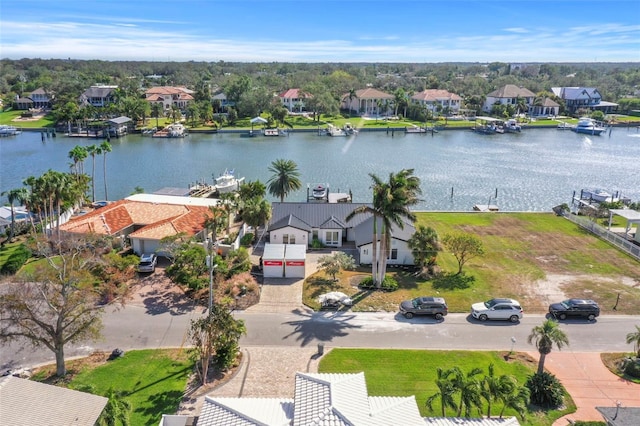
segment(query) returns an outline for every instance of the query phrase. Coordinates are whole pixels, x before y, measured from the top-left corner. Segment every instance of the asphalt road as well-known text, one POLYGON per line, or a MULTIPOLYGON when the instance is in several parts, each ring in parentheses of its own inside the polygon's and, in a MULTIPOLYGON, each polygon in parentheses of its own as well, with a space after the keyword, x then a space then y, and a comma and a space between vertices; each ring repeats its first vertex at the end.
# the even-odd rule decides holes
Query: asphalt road
MULTIPOLYGON (((517 324, 506 322, 480 322, 470 318, 468 314, 449 314, 441 323, 426 317, 418 317, 408 320, 396 313, 346 313, 323 312, 318 313, 294 312, 283 314, 235 312, 236 317, 245 320, 248 333, 241 341, 241 346, 315 346, 321 343, 329 347, 358 347, 381 348, 496 350, 535 351, 535 347, 525 341, 533 327, 542 323, 544 315, 527 315, 517 324)), ((155 310, 141 306, 129 306, 117 310, 109 308, 103 318, 104 328, 102 341, 77 345, 69 345, 66 349, 66 357, 84 356, 96 350, 133 349, 186 346, 190 320, 202 313, 188 308, 155 310)), ((640 324, 640 316, 616 316, 600 316, 595 322, 575 320, 561 322, 561 327, 569 336, 570 346, 564 351, 585 352, 624 352, 632 349, 625 341, 626 334, 634 330, 634 325, 640 324)), ((53 352, 42 348, 33 349, 18 342, 0 347, 0 367, 1 371, 45 363, 54 362, 53 352)))

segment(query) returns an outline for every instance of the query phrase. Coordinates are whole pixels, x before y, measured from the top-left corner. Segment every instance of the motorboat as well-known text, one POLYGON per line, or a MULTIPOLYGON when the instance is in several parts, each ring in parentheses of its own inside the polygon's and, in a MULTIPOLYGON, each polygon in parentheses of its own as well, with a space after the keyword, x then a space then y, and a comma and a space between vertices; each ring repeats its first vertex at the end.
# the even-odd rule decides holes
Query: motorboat
POLYGON ((214 186, 216 190, 219 194, 227 193, 237 191, 244 182, 245 177, 239 178, 236 177, 233 170, 224 169, 226 170, 218 176, 214 178, 214 186))
POLYGON ((266 136, 285 136, 287 135, 287 131, 283 129, 275 128, 266 128, 264 129, 263 130, 263 135, 266 136))
POLYGON ((152 134, 152 137, 157 138, 181 138, 187 136, 188 134, 186 127, 180 123, 174 123, 167 126, 163 129, 156 132, 152 134))
POLYGON ((355 135, 359 132, 358 131, 352 124, 347 122, 347 123, 344 124, 343 129, 346 135, 355 135))
POLYGON ((583 189, 581 192, 581 199, 585 199, 590 200, 597 202, 609 202, 613 201, 613 195, 605 190, 601 189, 583 189))
POLYGON ((16 126, 4 125, 0 125, 0 137, 13 136, 17 135, 21 133, 21 129, 14 127, 16 126))
POLYGON ((476 123, 472 130, 480 134, 484 134, 488 135, 493 134, 502 134, 505 132, 502 120, 496 118, 490 117, 485 117, 477 116, 476 119, 476 123))
POLYGON ((405 131, 407 133, 426 133, 426 129, 412 124, 411 126, 406 128, 405 131))
POLYGON ((317 184, 312 190, 312 197, 317 200, 322 200, 326 199, 327 195, 327 187, 321 184, 317 184))
POLYGON ((521 132, 522 129, 520 124, 514 119, 510 119, 505 122, 504 121, 503 127, 504 131, 510 133, 516 133, 521 132))
POLYGON ((558 130, 573 130, 573 126, 570 124, 566 122, 561 122, 557 127, 558 130))
POLYGON ((326 134, 329 136, 336 137, 347 136, 347 133, 342 129, 335 126, 331 124, 328 124, 327 127, 326 134))
POLYGON ((577 133, 593 135, 599 135, 606 130, 605 128, 600 125, 594 120, 588 117, 581 117, 578 122, 577 125, 572 128, 573 131, 577 133))

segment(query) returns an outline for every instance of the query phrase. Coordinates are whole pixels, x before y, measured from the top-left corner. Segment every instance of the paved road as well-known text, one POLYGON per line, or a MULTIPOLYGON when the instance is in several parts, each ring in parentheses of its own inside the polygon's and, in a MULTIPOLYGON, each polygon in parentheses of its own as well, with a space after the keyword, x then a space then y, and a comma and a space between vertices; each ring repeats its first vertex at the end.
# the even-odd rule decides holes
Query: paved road
MULTIPOLYGON (((329 347, 364 347, 397 348, 505 350, 527 351, 534 350, 533 346, 527 344, 526 339, 532 328, 543 321, 544 315, 528 315, 518 324, 503 322, 493 322, 481 323, 472 319, 466 314, 449 314, 442 323, 429 318, 415 318, 408 320, 394 313, 347 313, 297 311, 288 313, 260 313, 236 312, 236 316, 246 321, 248 333, 241 341, 241 345, 262 346, 286 346, 309 347, 322 343, 329 347)), ((162 309, 130 305, 117 311, 110 308, 104 315, 104 339, 98 342, 66 348, 66 357, 87 355, 95 350, 130 349, 165 347, 178 347, 186 344, 186 336, 190 320, 201 314, 201 310, 194 310, 187 306, 162 309)), ((625 343, 625 337, 640 320, 638 316, 600 316, 596 322, 576 321, 561 322, 561 327, 568 335, 571 345, 565 350, 579 352, 628 351, 632 348, 625 343)), ((29 366, 54 360, 53 354, 49 350, 25 348, 13 344, 0 347, 0 366, 2 370, 19 366, 29 366)))

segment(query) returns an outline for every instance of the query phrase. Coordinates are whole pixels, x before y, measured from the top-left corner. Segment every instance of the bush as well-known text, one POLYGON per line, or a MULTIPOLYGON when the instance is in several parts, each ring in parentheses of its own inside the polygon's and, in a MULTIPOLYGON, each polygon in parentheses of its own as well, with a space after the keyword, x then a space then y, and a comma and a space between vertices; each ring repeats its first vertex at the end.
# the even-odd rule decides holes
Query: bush
POLYGON ((240 241, 241 246, 245 247, 249 247, 252 243, 254 239, 254 234, 252 233, 248 233, 244 235, 243 236, 240 241))
POLYGON ((638 360, 632 360, 628 362, 627 362, 625 367, 624 369, 624 373, 632 377, 640 378, 640 361, 638 360))
POLYGON ((13 251, 4 264, 0 270, 0 273, 10 275, 14 274, 20 270, 20 269, 32 255, 31 251, 24 245, 20 245, 13 251))
POLYGON ((320 249, 324 247, 323 243, 317 238, 313 238, 311 245, 311 248, 314 249, 320 249))
MULTIPOLYGON (((399 287, 398 282, 393 278, 389 276, 385 275, 384 279, 381 285, 380 289, 384 291, 396 291, 399 287)), ((363 289, 377 289, 373 282, 373 277, 369 276, 360 281, 359 287, 363 289)))
POLYGON ((563 405, 564 399, 564 388, 557 378, 553 375, 546 372, 539 374, 534 374, 530 376, 526 383, 526 387, 530 390, 530 403, 545 408, 557 408, 563 405))

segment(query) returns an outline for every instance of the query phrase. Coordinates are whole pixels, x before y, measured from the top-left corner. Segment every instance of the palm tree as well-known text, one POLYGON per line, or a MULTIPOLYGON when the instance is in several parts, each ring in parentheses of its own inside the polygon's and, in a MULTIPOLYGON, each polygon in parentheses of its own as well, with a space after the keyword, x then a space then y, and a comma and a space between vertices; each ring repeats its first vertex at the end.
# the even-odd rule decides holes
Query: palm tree
POLYGON ((87 150, 85 147, 77 145, 68 153, 68 158, 73 161, 73 169, 75 174, 79 175, 84 173, 83 164, 84 160, 87 158, 88 154, 87 150))
POLYGON ((542 325, 534 327, 527 340, 530 345, 534 340, 540 355, 538 366, 537 374, 542 374, 544 370, 544 364, 546 355, 550 353, 554 344, 557 346, 558 350, 561 350, 564 345, 568 345, 569 343, 567 335, 560 329, 558 323, 551 319, 546 319, 542 325))
POLYGON ((95 157, 100 154, 100 148, 95 145, 91 145, 86 148, 88 153, 92 158, 92 202, 95 202, 95 157))
POLYGON ((626 343, 629 344, 633 343, 634 345, 634 353, 635 351, 637 357, 640 358, 640 326, 636 325, 636 331, 634 332, 628 333, 626 337, 626 343))
POLYGON ((437 232, 431 227, 427 227, 419 225, 414 234, 407 242, 408 245, 412 252, 416 265, 424 270, 432 268, 436 263, 437 255, 441 248, 437 232))
POLYGON ((100 152, 103 156, 103 174, 105 193, 105 200, 108 200, 107 184, 106 169, 106 155, 107 153, 112 151, 112 147, 110 143, 108 141, 104 141, 100 146, 100 152))
POLYGON ((500 392, 502 384, 500 382, 500 377, 495 376, 494 364, 490 364, 488 368, 488 374, 484 378, 481 384, 481 389, 480 393, 482 397, 488 403, 487 410, 487 417, 491 417, 492 402, 496 401, 500 392))
POLYGON ((283 202, 285 197, 291 192, 300 189, 302 185, 299 179, 300 172, 297 169, 297 164, 291 160, 278 159, 272 162, 268 170, 273 173, 272 177, 267 181, 269 193, 274 196, 280 198, 280 202, 283 202))
POLYGON ((271 217, 271 205, 265 198, 254 198, 245 204, 242 217, 246 224, 254 228, 254 240, 256 240, 258 236, 258 228, 268 222, 271 217))
POLYGON ((453 370, 444 370, 438 366, 437 371, 436 387, 437 385, 439 391, 430 396, 426 401, 426 405, 429 410, 433 412, 433 402, 439 398, 441 405, 441 413, 442 417, 446 417, 445 411, 448 406, 456 411, 457 407, 454 399, 455 387, 453 383, 448 377, 453 374, 453 370))
POLYGON ((152 117, 155 117, 156 121, 156 129, 159 125, 159 118, 163 110, 162 104, 157 102, 154 102, 151 107, 151 113, 152 117))
POLYGON ((481 368, 474 368, 465 375, 458 366, 452 368, 453 377, 451 381, 454 387, 455 391, 460 393, 460 399, 458 407, 457 417, 461 417, 464 409, 464 417, 470 417, 472 408, 481 406, 480 385, 480 381, 475 377, 483 372, 481 368))
MULTIPOLYGON (((525 415, 530 398, 530 390, 525 386, 518 386, 516 381, 513 388, 509 385, 505 386, 499 398, 503 405, 498 418, 502 418, 506 408, 515 409, 524 421, 525 415)), ((505 379, 505 383, 512 380, 510 379, 505 379)), ((505 377, 511 377, 510 375, 505 377)))
POLYGON ((351 116, 352 110, 353 112, 352 103, 353 99, 357 99, 358 98, 357 93, 357 91, 353 88, 349 90, 347 97, 349 100, 349 112, 351 116))
POLYGON ((10 204, 11 216, 11 221, 10 234, 5 242, 11 242, 15 234, 15 218, 14 203, 18 202, 23 203, 28 196, 28 192, 26 188, 22 187, 3 192, 0 195, 6 196, 10 204))

